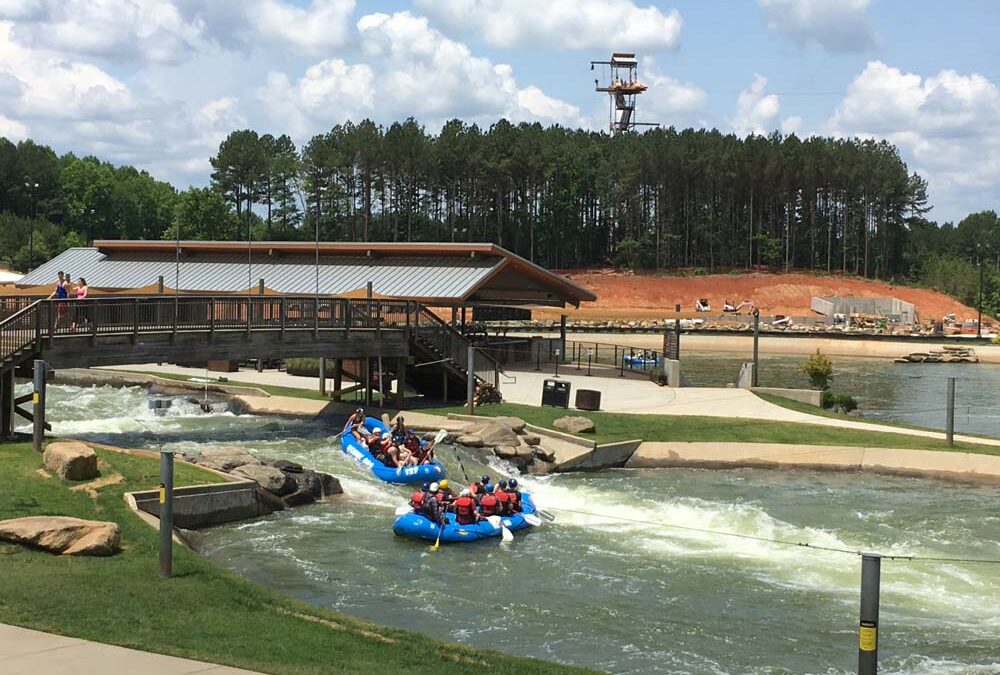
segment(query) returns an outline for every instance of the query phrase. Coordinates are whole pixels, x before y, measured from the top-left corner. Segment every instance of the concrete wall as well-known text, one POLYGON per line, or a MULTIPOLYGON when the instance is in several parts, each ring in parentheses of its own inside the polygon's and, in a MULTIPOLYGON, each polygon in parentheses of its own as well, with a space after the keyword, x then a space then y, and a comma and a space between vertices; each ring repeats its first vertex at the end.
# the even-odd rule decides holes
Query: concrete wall
MULTIPOLYGON (((278 509, 277 498, 269 499, 253 480, 208 485, 177 487, 174 491, 174 527, 186 529, 196 529, 236 521, 250 519, 269 514, 278 509)), ((126 498, 134 507, 159 518, 159 490, 148 490, 139 492, 127 493, 126 498)))
POLYGON ((941 451, 833 446, 755 443, 643 442, 626 464, 626 468, 683 467, 733 468, 741 467, 823 469, 828 470, 866 471, 895 475, 940 478, 951 480, 993 484, 1000 484, 1000 456, 941 451))
POLYGON ((556 472, 595 470, 624 467, 628 461, 643 442, 639 439, 598 445, 592 450, 560 464, 555 468, 556 472))
POLYGON ((821 408, 822 406, 822 392, 818 390, 810 390, 764 387, 750 387, 752 392, 768 394, 794 400, 821 408))

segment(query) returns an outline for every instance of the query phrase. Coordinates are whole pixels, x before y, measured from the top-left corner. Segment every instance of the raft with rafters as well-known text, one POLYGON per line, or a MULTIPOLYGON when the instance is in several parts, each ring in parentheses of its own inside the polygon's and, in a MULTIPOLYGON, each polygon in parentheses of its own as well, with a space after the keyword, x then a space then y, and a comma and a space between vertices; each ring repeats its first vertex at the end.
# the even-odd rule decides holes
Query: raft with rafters
MULTIPOLYGON (((340 440, 343 452, 369 469, 375 477, 388 483, 401 484, 438 481, 446 476, 445 468, 438 462, 416 466, 398 467, 387 466, 373 456, 364 445, 357 440, 352 433, 348 432, 341 435, 340 440)), ((389 429, 382 421, 372 417, 367 417, 364 425, 370 432, 379 429, 385 434, 389 433, 389 429)), ((426 445, 426 440, 420 442, 426 445)))
POLYGON ((537 511, 530 494, 521 492, 522 512, 509 516, 498 517, 502 527, 485 520, 472 524, 463 525, 457 524, 455 513, 446 513, 449 523, 442 527, 422 515, 411 512, 398 516, 393 523, 393 531, 396 535, 433 542, 438 541, 439 530, 441 543, 459 543, 476 541, 501 536, 504 527, 512 532, 532 527, 530 521, 537 511))

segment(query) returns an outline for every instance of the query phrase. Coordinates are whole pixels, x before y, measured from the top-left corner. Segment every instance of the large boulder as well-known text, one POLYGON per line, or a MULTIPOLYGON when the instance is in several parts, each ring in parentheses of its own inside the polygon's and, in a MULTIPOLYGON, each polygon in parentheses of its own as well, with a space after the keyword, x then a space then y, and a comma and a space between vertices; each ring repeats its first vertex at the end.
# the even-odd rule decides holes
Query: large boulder
POLYGON ((571 433, 592 433, 596 430, 594 424, 590 419, 579 416, 567 416, 556 419, 552 425, 557 429, 571 433))
POLYGON ((530 449, 532 456, 542 461, 550 463, 555 462, 555 453, 544 449, 540 446, 536 446, 530 449))
POLYGON ((300 473, 304 470, 301 464, 289 460, 279 459, 262 459, 261 461, 263 465, 275 468, 288 473, 300 473))
POLYGON ((232 471, 233 475, 249 479, 255 481, 264 489, 278 496, 284 496, 293 492, 298 488, 296 481, 280 469, 261 465, 247 464, 236 468, 232 471))
POLYGON ((107 556, 121 552, 119 525, 110 522, 92 521, 60 516, 33 516, 0 521, 0 539, 45 550, 56 554, 75 555, 107 556))
POLYGON ((541 437, 537 434, 529 433, 525 433, 520 436, 522 443, 529 446, 538 446, 541 442, 541 437))
POLYGON ((230 472, 239 467, 247 465, 260 465, 261 463, 256 457, 238 448, 232 447, 212 448, 204 450, 198 458, 197 463, 202 466, 225 472, 230 472))
POLYGON ((516 433, 505 423, 499 423, 491 420, 473 429, 466 429, 466 435, 472 435, 477 436, 481 439, 484 446, 497 446, 501 445, 512 446, 516 446, 520 445, 520 439, 516 433))
POLYGON ((479 434, 465 433, 457 436, 455 443, 469 447, 483 447, 484 443, 483 439, 479 434))
POLYGON ((339 479, 329 474, 323 473, 319 473, 323 488, 324 495, 327 496, 343 493, 343 489, 340 483, 339 479))
POLYGON ((502 459, 511 459, 517 457, 530 457, 532 454, 532 448, 527 446, 496 446, 494 449, 496 456, 502 459))
POLYGON ((99 476, 96 453, 89 446, 77 441, 52 442, 46 447, 43 457, 43 462, 47 468, 57 473, 62 479, 75 481, 89 480, 99 476))
POLYGON ((526 424, 524 420, 517 417, 509 416, 499 416, 492 419, 495 424, 499 424, 505 426, 515 433, 521 433, 525 428, 526 424))

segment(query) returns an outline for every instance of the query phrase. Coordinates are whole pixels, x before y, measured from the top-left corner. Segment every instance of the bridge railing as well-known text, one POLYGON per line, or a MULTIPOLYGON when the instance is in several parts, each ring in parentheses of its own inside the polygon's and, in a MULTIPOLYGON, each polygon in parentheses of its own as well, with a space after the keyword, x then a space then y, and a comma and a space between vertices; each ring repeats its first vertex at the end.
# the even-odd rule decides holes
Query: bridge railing
POLYGON ((407 329, 419 310, 417 303, 398 300, 366 300, 277 296, 156 296, 101 297, 80 299, 42 299, 0 298, 0 362, 42 339, 50 341, 60 336, 123 334, 232 331, 293 330, 365 329, 380 333, 382 329, 407 329))

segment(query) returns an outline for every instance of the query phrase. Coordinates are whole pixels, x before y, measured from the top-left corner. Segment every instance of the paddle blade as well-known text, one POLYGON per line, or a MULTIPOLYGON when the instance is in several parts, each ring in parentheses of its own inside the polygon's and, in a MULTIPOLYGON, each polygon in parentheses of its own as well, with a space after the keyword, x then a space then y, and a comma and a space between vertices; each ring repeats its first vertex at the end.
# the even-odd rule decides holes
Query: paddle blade
POLYGON ((540 518, 534 514, 523 514, 523 519, 530 525, 536 527, 542 524, 541 518, 540 518))
POLYGON ((496 515, 494 515, 486 518, 486 519, 494 529, 499 529, 503 527, 501 517, 496 515))
POLYGON ((447 435, 448 433, 446 430, 442 429, 434 436, 434 444, 440 443, 447 435))
POLYGON ((400 506, 395 509, 395 515, 398 516, 406 515, 412 511, 412 508, 408 506, 400 506))
POLYGON ((548 512, 540 509, 535 512, 548 521, 551 522, 555 520, 555 516, 548 512))
POLYGON ((440 547, 440 542, 439 538, 436 542, 429 547, 429 552, 433 552, 437 551, 440 547))
POLYGON ((511 531, 507 528, 502 526, 501 533, 501 538, 503 542, 508 542, 513 541, 513 535, 511 531))

